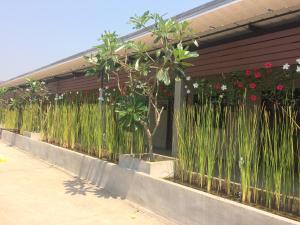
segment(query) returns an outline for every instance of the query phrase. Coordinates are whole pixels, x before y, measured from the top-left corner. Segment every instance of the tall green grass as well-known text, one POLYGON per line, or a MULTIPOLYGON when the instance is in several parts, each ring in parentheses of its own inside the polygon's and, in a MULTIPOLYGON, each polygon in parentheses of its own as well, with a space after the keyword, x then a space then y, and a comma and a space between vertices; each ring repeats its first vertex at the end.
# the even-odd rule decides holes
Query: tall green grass
POLYGON ((253 158, 253 156, 258 153, 256 152, 258 145, 257 146, 258 134, 258 111, 257 106, 254 106, 249 109, 243 105, 239 107, 237 113, 237 125, 239 157, 239 167, 240 169, 241 183, 242 201, 245 202, 246 200, 250 202, 251 200, 251 194, 250 190, 251 182, 251 176, 256 175, 251 173, 253 164, 257 162, 253 158))
POLYGON ((299 110, 292 105, 276 104, 268 108, 255 105, 223 106, 202 101, 201 105, 187 106, 183 112, 175 116, 178 140, 178 158, 177 175, 182 181, 192 183, 206 189, 209 192, 222 192, 233 198, 240 196, 240 201, 264 205, 273 209, 290 212, 297 215, 300 203, 299 174, 299 126, 296 120, 299 110))
POLYGON ((80 105, 79 114, 79 121, 80 131, 79 135, 80 139, 80 143, 82 150, 90 154, 96 155, 100 157, 104 155, 104 128, 103 113, 98 104, 96 103, 84 103, 80 105))
POLYGON ((19 115, 18 110, 14 110, 6 108, 4 111, 3 121, 4 128, 9 129, 17 129, 18 127, 18 119, 19 115))
POLYGON ((123 130, 120 126, 118 126, 116 114, 113 106, 105 105, 101 106, 94 96, 86 96, 78 95, 78 98, 71 98, 65 95, 65 99, 53 101, 44 107, 40 117, 41 131, 45 140, 67 148, 76 149, 93 156, 109 158, 116 161, 119 153, 129 153, 134 145, 133 153, 139 153, 144 152, 145 145, 143 132, 137 132, 133 134, 123 130))
POLYGON ((40 132, 41 126, 41 119, 42 109, 40 104, 36 103, 26 104, 25 106, 22 113, 22 123, 21 132, 23 131, 36 132, 40 132))

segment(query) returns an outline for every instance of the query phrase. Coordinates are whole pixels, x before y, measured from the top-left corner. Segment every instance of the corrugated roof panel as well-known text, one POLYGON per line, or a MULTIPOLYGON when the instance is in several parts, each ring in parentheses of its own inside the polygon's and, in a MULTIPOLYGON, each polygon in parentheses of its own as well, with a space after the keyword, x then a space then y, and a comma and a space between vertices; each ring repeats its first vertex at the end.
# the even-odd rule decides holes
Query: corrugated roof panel
MULTIPOLYGON (((193 29, 198 32, 200 37, 206 35, 211 34, 217 31, 219 32, 224 31, 222 34, 216 34, 219 36, 228 34, 231 35, 233 31, 225 31, 225 29, 230 29, 244 24, 258 21, 279 14, 285 13, 290 10, 300 9, 300 0, 215 0, 204 5, 193 9, 178 15, 176 18, 180 20, 185 19, 189 20, 193 29), (268 11, 271 7, 272 11, 268 11)), ((83 56, 92 53, 93 50, 88 50, 57 62, 28 73, 6 82, 0 84, 0 86, 14 86, 19 85, 25 82, 25 78, 29 77, 33 79, 41 79, 61 75, 64 73, 69 73, 73 70, 81 69, 86 66, 86 62, 83 56)), ((142 31, 127 35, 125 37, 135 41, 142 40, 148 44, 152 44, 152 38, 148 31, 142 30, 142 31)), ((242 31, 246 29, 241 27, 234 31, 234 32, 242 31)))

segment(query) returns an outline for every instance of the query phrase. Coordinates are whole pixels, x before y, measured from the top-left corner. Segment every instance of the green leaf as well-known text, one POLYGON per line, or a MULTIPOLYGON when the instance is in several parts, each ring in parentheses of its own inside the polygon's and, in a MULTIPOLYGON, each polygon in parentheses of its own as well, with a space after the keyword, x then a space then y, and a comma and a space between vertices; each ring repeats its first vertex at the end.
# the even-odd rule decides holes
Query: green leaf
POLYGON ((165 85, 169 85, 170 83, 170 79, 168 70, 170 69, 168 68, 161 68, 157 73, 157 78, 158 80, 163 82, 165 85))
POLYGON ((156 51, 156 58, 159 58, 161 54, 161 50, 160 49, 156 51))
POLYGON ((139 71, 139 66, 140 58, 138 58, 135 63, 135 70, 139 71))

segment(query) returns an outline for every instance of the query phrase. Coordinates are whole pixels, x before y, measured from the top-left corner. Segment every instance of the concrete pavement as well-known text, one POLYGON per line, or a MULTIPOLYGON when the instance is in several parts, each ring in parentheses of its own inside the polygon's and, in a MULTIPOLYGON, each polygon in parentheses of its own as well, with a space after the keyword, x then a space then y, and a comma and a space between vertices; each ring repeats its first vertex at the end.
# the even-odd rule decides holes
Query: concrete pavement
POLYGON ((124 225, 128 224, 133 225, 168 225, 175 224, 150 212, 112 194, 73 176, 66 172, 56 167, 29 155, 16 148, 8 146, 0 142, 0 157, 4 162, 0 164, 0 224, 3 225, 103 225, 124 225))

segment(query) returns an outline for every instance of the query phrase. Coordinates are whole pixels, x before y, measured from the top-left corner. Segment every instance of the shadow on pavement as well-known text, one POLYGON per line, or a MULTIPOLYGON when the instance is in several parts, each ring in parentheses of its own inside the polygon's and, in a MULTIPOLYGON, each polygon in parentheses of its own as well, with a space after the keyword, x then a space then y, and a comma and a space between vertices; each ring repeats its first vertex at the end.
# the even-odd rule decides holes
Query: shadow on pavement
POLYGON ((98 197, 101 198, 118 198, 118 196, 111 193, 110 193, 102 188, 99 188, 95 186, 93 186, 89 184, 85 181, 77 177, 72 177, 75 179, 71 180, 64 181, 65 192, 66 194, 75 195, 87 195, 88 193, 93 194, 98 197))

